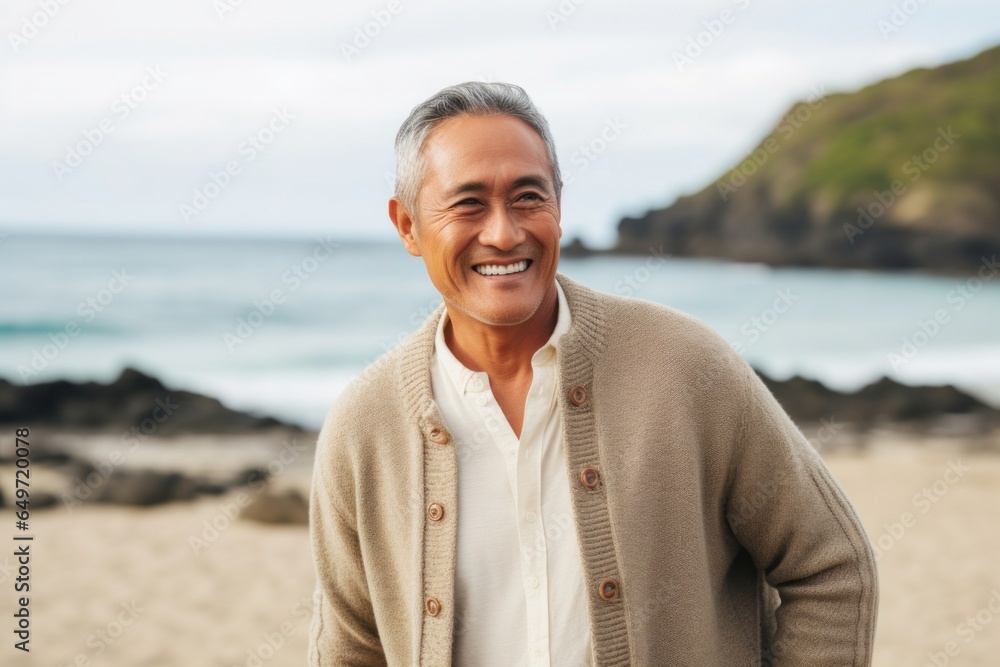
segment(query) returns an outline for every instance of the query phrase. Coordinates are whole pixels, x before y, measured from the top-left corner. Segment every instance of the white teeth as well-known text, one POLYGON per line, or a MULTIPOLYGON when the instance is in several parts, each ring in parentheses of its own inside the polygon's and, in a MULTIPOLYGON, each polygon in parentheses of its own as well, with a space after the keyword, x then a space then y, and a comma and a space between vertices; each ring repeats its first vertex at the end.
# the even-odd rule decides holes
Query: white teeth
POLYGON ((528 260, 522 260, 509 265, 480 265, 473 268, 482 275, 504 275, 525 271, 528 265, 528 260))

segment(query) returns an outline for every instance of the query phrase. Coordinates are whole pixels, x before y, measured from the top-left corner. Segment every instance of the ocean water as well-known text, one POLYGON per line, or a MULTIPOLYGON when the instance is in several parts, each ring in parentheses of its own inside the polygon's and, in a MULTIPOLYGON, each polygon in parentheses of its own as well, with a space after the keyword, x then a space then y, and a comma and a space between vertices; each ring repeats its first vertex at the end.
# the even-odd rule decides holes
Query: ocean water
MULTIPOLYGON (((48 237, 8 235, 0 245, 0 376, 19 384, 56 379, 111 381, 127 364, 160 378, 167 386, 205 392, 232 407, 273 415, 317 429, 340 390, 358 372, 417 328, 442 300, 427 277, 422 259, 408 255, 399 243, 346 242, 324 236, 299 241, 48 237)), ((1000 267, 985 262, 978 278, 965 278, 904 273, 789 268, 665 257, 650 256, 562 258, 559 270, 594 289, 660 302, 704 320, 734 345, 756 367, 779 379, 798 374, 849 391, 885 375, 910 384, 954 384, 1000 407, 1000 267)))

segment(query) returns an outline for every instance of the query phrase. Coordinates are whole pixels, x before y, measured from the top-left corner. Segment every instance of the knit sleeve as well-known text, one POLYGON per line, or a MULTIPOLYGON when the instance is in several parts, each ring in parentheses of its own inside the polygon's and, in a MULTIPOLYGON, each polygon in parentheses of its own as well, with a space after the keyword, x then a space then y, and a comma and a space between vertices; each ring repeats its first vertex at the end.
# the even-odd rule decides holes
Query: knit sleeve
POLYGON ((318 438, 310 493, 309 526, 311 546, 317 580, 317 602, 311 622, 308 653, 308 667, 329 667, 346 664, 368 666, 387 665, 374 617, 357 531, 353 467, 345 450, 348 435, 338 428, 336 419, 328 418, 318 438))
POLYGON ((874 553, 857 514, 816 451, 747 362, 740 358, 739 376, 744 386, 740 433, 736 441, 725 514, 735 536, 781 599, 771 621, 773 636, 766 638, 761 664, 776 667, 857 667, 870 666, 878 600, 877 574, 874 553))

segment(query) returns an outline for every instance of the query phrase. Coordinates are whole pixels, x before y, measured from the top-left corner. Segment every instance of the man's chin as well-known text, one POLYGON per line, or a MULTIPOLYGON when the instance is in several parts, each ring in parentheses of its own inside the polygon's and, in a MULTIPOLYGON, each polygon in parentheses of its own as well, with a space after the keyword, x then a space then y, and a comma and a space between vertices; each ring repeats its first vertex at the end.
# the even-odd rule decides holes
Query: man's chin
POLYGON ((470 308, 461 308, 464 312, 482 323, 494 326, 510 326, 520 324, 530 319, 538 308, 533 308, 526 304, 520 307, 511 307, 510 303, 498 304, 494 307, 489 307, 480 302, 475 304, 470 308))

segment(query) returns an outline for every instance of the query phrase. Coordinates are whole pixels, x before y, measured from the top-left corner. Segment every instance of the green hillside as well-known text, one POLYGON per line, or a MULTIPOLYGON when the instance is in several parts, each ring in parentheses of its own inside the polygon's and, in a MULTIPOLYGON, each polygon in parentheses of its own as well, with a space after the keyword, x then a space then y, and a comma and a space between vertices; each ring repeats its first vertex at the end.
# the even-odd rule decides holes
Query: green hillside
POLYGON ((1000 46, 969 59, 930 69, 920 68, 850 93, 839 93, 793 105, 748 156, 699 192, 680 198, 671 206, 620 222, 617 252, 645 252, 650 244, 663 244, 673 254, 786 264, 952 270, 975 270, 984 254, 1000 253, 1000 46))

